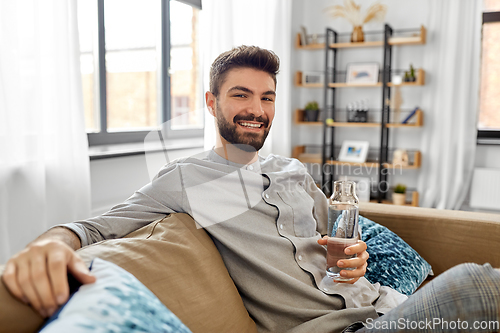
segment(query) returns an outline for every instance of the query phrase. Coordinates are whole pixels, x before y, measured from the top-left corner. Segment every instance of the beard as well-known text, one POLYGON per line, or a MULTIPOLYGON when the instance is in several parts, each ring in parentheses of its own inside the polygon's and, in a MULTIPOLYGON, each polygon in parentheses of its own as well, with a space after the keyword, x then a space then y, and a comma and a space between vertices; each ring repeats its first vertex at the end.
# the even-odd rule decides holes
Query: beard
POLYGON ((262 147, 268 135, 271 126, 267 117, 263 118, 262 116, 256 117, 252 115, 237 115, 232 119, 232 123, 225 118, 218 106, 216 106, 215 111, 219 133, 225 140, 239 149, 248 152, 252 152, 259 151, 262 147), (264 131, 263 133, 239 133, 238 128, 237 121, 254 121, 263 123, 264 131))

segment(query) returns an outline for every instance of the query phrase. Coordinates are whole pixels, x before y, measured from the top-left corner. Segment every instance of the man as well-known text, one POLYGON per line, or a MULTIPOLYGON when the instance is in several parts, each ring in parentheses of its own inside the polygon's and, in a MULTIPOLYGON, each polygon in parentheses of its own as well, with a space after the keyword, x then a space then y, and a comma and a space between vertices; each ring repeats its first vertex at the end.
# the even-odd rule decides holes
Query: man
MULTIPOLYGON (((78 248, 103 239, 121 237, 157 219, 174 212, 187 212, 211 235, 238 290, 248 311, 262 332, 337 332, 357 323, 390 318, 391 314, 408 316, 417 315, 422 298, 414 297, 405 302, 406 297, 389 288, 370 284, 364 277, 367 257, 366 246, 362 241, 346 249, 347 254, 357 254, 356 258, 338 261, 338 266, 356 269, 341 271, 342 276, 354 278, 350 283, 336 283, 325 275, 325 241, 320 237, 326 233, 327 203, 325 196, 317 188, 303 165, 296 160, 273 155, 263 158, 258 155, 274 119, 276 91, 276 77, 280 61, 272 52, 255 47, 243 46, 221 54, 213 63, 210 76, 210 91, 205 94, 208 111, 216 119, 218 135, 214 149, 206 153, 167 164, 152 182, 141 189, 125 202, 100 217, 56 227, 41 236, 7 263, 3 278, 6 285, 15 296, 32 306, 47 317, 68 298, 68 288, 65 279, 67 270, 83 283, 92 283, 95 279, 74 252, 78 248)), ((470 274, 472 280, 475 275, 488 276, 489 294, 496 295, 497 309, 488 304, 488 309, 498 311, 500 275, 492 269, 475 267, 470 274)))

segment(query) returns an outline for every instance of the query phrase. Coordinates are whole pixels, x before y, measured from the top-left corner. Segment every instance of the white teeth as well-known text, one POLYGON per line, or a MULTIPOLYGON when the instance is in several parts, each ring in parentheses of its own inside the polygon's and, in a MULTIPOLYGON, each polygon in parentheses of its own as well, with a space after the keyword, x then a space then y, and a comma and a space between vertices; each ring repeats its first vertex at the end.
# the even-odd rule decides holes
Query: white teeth
POLYGON ((239 124, 246 127, 255 128, 260 128, 261 124, 256 124, 244 122, 243 122, 239 124))

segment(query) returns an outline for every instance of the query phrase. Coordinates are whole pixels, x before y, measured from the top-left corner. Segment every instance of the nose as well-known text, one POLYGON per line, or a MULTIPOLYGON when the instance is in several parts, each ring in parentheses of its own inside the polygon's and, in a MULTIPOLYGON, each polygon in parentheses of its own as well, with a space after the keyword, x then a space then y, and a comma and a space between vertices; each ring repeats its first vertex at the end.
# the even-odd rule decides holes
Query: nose
POLYGON ((258 97, 255 97, 252 102, 250 109, 249 107, 249 112, 257 117, 264 115, 264 109, 262 104, 262 100, 258 97))

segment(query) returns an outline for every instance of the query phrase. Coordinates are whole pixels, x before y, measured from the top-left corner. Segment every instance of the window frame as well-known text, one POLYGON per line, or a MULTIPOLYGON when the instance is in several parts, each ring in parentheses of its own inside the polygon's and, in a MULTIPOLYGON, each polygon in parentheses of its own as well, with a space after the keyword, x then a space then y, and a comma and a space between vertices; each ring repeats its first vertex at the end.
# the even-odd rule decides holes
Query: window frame
MULTIPOLYGON (((99 131, 87 133, 89 146, 135 143, 144 141, 145 137, 154 130, 120 131, 109 132, 107 126, 107 98, 106 63, 105 58, 106 54, 104 4, 104 0, 97 0, 98 48, 94 54, 98 58, 96 62, 98 68, 95 69, 97 73, 98 99, 98 105, 99 131)), ((172 130, 165 125, 171 116, 171 98, 170 89, 171 83, 170 74, 170 52, 171 48, 170 41, 170 1, 177 1, 201 10, 201 0, 161 0, 161 20, 160 55, 161 59, 157 71, 160 74, 158 91, 161 96, 160 116, 162 121, 161 135, 165 138, 175 139, 202 137, 204 132, 204 128, 198 129, 172 130)), ((157 132, 161 132, 159 128, 157 132)))
MULTIPOLYGON (((500 145, 500 130, 481 130, 477 129, 477 144, 491 144, 500 145)), ((482 28, 485 23, 500 22, 500 11, 491 11, 487 12, 483 12, 482 15, 482 28)))

